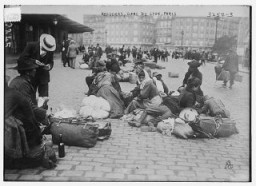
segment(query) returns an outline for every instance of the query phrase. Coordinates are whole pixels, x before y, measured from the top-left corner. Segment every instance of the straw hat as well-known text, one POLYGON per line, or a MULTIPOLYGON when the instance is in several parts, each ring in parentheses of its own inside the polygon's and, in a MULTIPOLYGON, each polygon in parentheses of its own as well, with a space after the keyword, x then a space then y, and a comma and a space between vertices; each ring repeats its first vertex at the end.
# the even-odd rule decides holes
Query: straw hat
POLYGON ((185 120, 186 121, 194 121, 199 114, 198 113, 195 109, 191 108, 186 108, 184 109, 180 112, 179 117, 185 120))
POLYGON ((43 48, 48 51, 55 51, 56 47, 56 42, 54 37, 48 34, 42 34, 40 37, 40 43, 41 43, 43 48))

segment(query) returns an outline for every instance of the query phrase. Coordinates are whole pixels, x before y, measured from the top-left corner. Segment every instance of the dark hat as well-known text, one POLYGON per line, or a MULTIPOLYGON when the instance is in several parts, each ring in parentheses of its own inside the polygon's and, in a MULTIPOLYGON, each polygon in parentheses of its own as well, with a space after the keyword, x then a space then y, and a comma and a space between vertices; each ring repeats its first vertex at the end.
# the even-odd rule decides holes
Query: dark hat
POLYGON ((191 68, 197 68, 202 64, 198 62, 200 61, 193 60, 187 63, 191 68))
POLYGON ((163 75, 157 72, 153 72, 153 77, 159 76, 163 77, 161 76, 163 75))
POLYGON ((135 63, 135 65, 143 65, 144 64, 142 60, 137 60, 133 63, 135 63))
POLYGON ((13 69, 20 70, 29 70, 34 69, 40 67, 34 62, 36 61, 32 59, 28 59, 26 60, 18 60, 17 62, 17 66, 13 67, 13 69))

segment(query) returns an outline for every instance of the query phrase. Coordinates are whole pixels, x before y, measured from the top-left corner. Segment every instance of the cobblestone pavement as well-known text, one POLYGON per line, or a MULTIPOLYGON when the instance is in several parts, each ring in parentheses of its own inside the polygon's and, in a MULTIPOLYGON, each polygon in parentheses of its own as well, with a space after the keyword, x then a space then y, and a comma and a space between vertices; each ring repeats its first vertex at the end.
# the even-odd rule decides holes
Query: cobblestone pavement
MULTIPOLYGON (((205 94, 221 99, 231 113, 232 118, 236 120, 239 133, 228 138, 210 139, 193 139, 186 140, 177 138, 174 136, 168 137, 156 132, 141 132, 139 128, 132 128, 127 123, 120 120, 114 120, 108 119, 112 124, 112 135, 108 140, 97 142, 96 146, 90 149, 84 148, 66 146, 66 156, 58 160, 58 164, 56 168, 51 170, 46 170, 42 168, 19 170, 6 170, 4 174, 4 180, 29 181, 240 181, 249 181, 250 177, 250 124, 249 120, 250 116, 249 109, 250 102, 249 91, 249 74, 241 73, 243 77, 242 83, 236 81, 233 89, 223 88, 221 86, 222 82, 215 82, 214 64, 208 64, 199 68, 203 75, 203 82, 202 89, 205 94), (232 166, 226 165, 229 160, 232 166)), ((56 58, 54 67, 51 72, 50 95, 50 105, 55 111, 59 104, 78 109, 84 96, 84 92, 88 91, 84 78, 91 73, 87 70, 66 68, 62 66, 60 60, 56 58)), ((187 70, 188 66, 184 60, 169 60, 169 62, 159 62, 158 64, 167 68, 162 70, 151 70, 163 73, 163 78, 170 90, 175 90, 181 85, 184 75, 187 70), (179 72, 179 78, 168 78, 168 72, 179 72)), ((136 85, 128 83, 121 83, 122 91, 129 91, 136 85)), ((11 70, 5 72, 13 77, 16 73, 11 70)), ((77 62, 81 60, 81 56, 78 56, 77 62)))

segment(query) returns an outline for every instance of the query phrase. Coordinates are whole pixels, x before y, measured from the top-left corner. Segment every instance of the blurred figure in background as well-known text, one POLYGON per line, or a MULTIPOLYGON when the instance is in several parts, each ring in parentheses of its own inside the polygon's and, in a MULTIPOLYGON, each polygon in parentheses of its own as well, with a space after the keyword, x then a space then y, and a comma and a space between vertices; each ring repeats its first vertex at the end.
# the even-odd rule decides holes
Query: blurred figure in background
POLYGON ((74 69, 75 69, 76 58, 79 52, 79 51, 76 45, 74 40, 71 40, 67 51, 67 54, 66 54, 69 61, 69 66, 74 69))

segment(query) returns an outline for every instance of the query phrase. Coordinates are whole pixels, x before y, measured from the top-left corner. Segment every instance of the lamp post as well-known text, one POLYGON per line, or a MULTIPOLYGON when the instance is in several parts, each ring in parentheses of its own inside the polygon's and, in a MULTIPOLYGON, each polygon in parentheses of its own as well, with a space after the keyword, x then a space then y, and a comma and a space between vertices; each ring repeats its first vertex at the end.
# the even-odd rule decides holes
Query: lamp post
POLYGON ((181 46, 183 50, 183 41, 184 31, 182 29, 181 34, 181 46))
POLYGON ((107 30, 105 30, 105 44, 107 47, 107 30))
POLYGON ((175 17, 173 15, 171 18, 171 42, 173 42, 173 33, 172 35, 173 27, 173 22, 175 19, 175 17))
POLYGON ((221 19, 219 18, 221 17, 218 16, 214 17, 215 22, 216 20, 216 25, 215 38, 215 44, 217 41, 217 37, 218 25, 218 21, 221 19))

